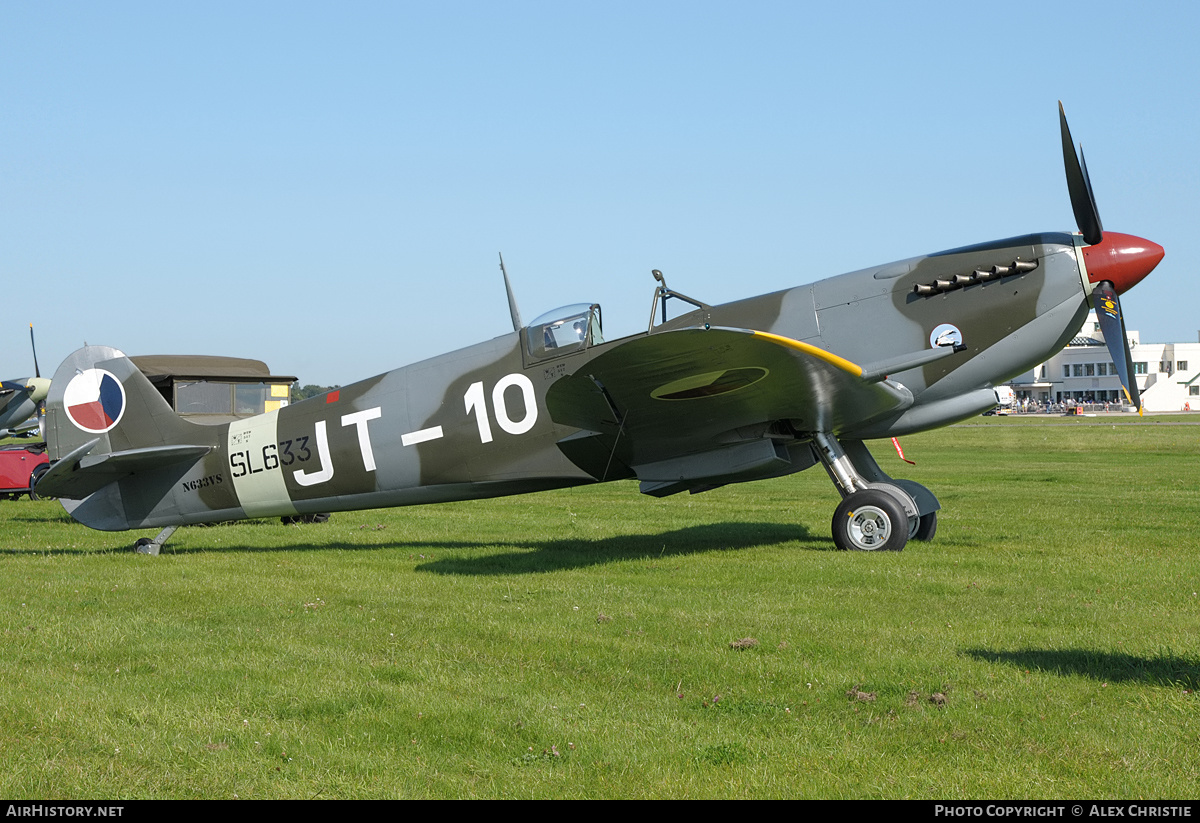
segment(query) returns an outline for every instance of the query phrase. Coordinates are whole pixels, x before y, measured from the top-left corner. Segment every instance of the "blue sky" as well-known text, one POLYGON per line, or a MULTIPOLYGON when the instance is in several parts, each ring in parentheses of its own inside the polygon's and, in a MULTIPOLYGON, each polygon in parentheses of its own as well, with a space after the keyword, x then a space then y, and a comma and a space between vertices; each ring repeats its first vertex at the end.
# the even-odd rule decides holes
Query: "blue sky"
POLYGON ((609 337, 645 329, 656 267, 677 290, 715 304, 905 257, 1030 231, 1074 228, 1059 146, 1056 101, 1063 99, 1076 140, 1083 143, 1105 228, 1151 237, 1168 250, 1161 267, 1122 300, 1128 323, 1148 341, 1197 340, 1196 271, 1189 254, 1199 221, 1200 5, 1183 3, 823 4, 761 2, 67 3, 5 1, 0 8, 0 265, 9 294, 0 331, 0 370, 7 379, 29 372, 28 322, 35 323, 44 374, 85 341, 115 346, 130 354, 191 353, 257 357, 306 383, 343 384, 511 330, 496 256, 502 251, 525 319, 569 303, 600 301, 609 337))

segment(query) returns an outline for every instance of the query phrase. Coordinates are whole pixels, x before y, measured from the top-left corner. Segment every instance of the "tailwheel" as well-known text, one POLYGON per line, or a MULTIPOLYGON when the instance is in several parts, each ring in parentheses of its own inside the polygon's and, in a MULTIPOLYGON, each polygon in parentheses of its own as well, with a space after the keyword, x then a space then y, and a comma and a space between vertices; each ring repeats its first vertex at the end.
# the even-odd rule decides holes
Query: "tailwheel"
MULTIPOLYGON (((896 499, 885 493, 872 489, 865 489, 846 496, 836 509, 832 523, 832 531, 834 542, 840 550, 871 551, 901 551, 909 538, 909 520, 903 506, 896 499)), ((920 533, 924 518, 918 526, 915 532, 920 533)))
POLYGON ((177 530, 179 526, 168 526, 160 531, 158 535, 154 538, 141 538, 134 544, 133 548, 136 553, 156 556, 160 554, 160 550, 165 543, 177 530))

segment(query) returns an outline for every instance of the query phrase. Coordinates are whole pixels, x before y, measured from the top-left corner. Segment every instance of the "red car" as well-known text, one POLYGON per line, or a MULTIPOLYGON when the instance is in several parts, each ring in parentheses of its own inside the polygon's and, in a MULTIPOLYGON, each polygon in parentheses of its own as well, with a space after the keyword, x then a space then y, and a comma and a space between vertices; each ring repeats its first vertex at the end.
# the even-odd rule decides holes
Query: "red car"
POLYGON ((0 447, 0 498, 16 499, 23 494, 29 494, 31 499, 37 499, 36 493, 31 490, 36 480, 49 469, 49 460, 45 452, 45 445, 40 443, 29 447, 14 445, 0 447))

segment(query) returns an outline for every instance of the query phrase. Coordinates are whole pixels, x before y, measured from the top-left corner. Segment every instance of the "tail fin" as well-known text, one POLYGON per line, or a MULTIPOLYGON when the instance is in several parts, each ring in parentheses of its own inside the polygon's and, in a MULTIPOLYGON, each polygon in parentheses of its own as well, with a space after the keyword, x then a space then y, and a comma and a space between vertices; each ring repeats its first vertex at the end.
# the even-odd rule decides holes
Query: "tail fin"
POLYGON ((61 364, 52 380, 46 403, 46 444, 52 467, 38 482, 38 493, 79 500, 113 482, 140 469, 194 461, 213 447, 201 427, 181 419, 135 365, 120 350, 92 345, 76 351, 61 364))

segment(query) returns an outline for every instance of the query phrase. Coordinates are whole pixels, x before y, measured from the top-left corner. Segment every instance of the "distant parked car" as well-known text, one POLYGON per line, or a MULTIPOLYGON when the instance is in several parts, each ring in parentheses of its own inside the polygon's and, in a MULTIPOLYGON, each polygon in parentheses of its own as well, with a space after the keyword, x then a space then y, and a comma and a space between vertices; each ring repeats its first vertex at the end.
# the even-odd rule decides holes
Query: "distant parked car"
POLYGON ((12 445, 0 447, 0 498, 15 500, 27 493, 31 499, 38 499, 34 490, 35 482, 49 469, 49 461, 45 451, 45 443, 39 443, 28 446, 12 445))

